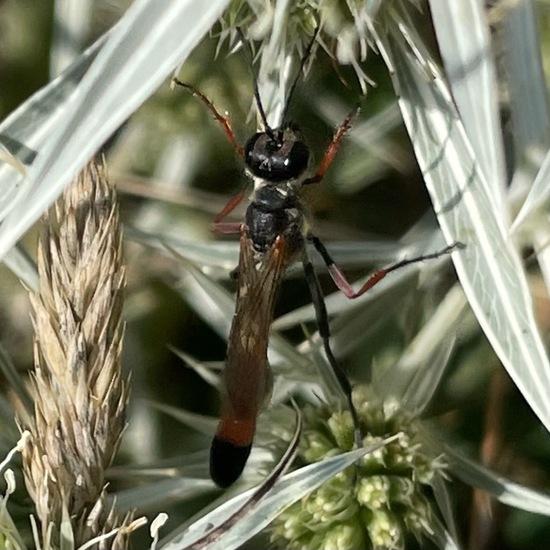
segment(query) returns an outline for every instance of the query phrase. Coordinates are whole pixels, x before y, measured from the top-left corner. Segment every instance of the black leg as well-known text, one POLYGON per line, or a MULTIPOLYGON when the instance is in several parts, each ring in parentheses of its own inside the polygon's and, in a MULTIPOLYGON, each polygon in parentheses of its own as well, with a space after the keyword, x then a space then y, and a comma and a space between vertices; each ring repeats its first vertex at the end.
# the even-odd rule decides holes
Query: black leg
POLYGON ((306 280, 309 286, 316 315, 319 332, 323 345, 326 356, 340 386, 346 397, 355 428, 355 442, 358 448, 362 446, 362 433, 358 414, 352 399, 352 387, 346 372, 336 359, 332 351, 330 344, 330 332, 329 328, 328 315, 319 281, 313 266, 304 249, 303 258, 303 264, 306 280))

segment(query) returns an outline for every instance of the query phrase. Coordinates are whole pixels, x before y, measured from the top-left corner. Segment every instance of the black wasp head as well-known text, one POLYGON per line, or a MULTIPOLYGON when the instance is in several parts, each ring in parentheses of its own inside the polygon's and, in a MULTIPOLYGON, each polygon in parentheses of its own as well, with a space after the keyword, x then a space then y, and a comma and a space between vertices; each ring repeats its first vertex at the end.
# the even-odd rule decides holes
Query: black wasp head
POLYGON ((300 177, 307 168, 310 152, 300 132, 295 128, 288 126, 287 127, 256 133, 246 142, 244 153, 245 163, 252 175, 273 182, 286 181, 300 177))

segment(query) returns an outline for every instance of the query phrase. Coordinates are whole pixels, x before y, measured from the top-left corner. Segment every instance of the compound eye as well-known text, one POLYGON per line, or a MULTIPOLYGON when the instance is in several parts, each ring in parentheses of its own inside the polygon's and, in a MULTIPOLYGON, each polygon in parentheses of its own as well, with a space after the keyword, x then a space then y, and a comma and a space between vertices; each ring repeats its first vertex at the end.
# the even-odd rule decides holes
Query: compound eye
POLYGON ((267 134, 260 132, 253 134, 246 142, 244 149, 244 158, 246 166, 251 169, 254 174, 255 172, 254 168, 260 163, 259 156, 259 151, 264 150, 266 146, 265 143, 268 138, 267 134))
POLYGON ((308 146, 301 140, 294 142, 291 148, 288 157, 288 164, 287 166, 289 174, 289 179, 299 177, 306 169, 308 165, 310 152, 308 146))
POLYGON ((271 135, 264 132, 254 134, 247 142, 245 146, 245 163, 253 175, 272 182, 284 181, 297 178, 304 172, 307 167, 309 159, 309 149, 296 132, 287 129, 283 131, 274 130, 271 135))

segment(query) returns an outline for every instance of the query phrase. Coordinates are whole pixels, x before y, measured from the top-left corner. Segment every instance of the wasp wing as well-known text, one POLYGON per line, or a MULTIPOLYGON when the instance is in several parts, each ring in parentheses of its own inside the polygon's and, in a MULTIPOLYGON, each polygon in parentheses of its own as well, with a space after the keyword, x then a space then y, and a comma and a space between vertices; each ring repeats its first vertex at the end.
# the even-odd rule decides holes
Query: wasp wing
POLYGON ((243 230, 240 241, 240 253, 238 269, 238 286, 236 302, 236 309, 231 328, 228 345, 224 377, 227 402, 234 414, 240 418, 255 418, 270 389, 270 374, 267 358, 267 351, 269 332, 272 321, 275 300, 280 283, 293 252, 284 238, 280 235, 265 253, 260 254, 254 251, 252 243, 243 230))
POLYGON ((267 359, 267 350, 269 333, 277 291, 285 270, 295 250, 281 235, 265 253, 256 253, 244 227, 241 231, 236 308, 230 332, 224 374, 224 391, 222 412, 217 432, 212 443, 210 458, 210 471, 212 479, 221 487, 228 487, 239 477, 249 456, 256 427, 256 420, 261 407, 271 390, 271 374, 267 359))

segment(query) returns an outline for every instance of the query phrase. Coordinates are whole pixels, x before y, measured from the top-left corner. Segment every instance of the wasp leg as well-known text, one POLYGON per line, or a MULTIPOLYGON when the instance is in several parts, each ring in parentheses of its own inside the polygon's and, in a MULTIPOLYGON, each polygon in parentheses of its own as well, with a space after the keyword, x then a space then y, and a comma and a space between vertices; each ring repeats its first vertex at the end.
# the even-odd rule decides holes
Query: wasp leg
POLYGON ((466 245, 458 242, 448 246, 443 249, 436 252, 418 256, 413 258, 405 259, 398 262, 387 267, 378 269, 371 274, 361 288, 357 291, 354 290, 339 267, 337 266, 324 245, 318 237, 310 234, 307 238, 311 242, 322 257, 326 265, 330 275, 337 287, 344 293, 347 298, 352 299, 359 297, 373 287, 388 274, 407 265, 426 260, 435 259, 459 249, 463 249, 466 245))
POLYGON ((355 119, 359 112, 360 108, 358 107, 350 112, 335 132, 331 141, 327 148, 315 173, 312 177, 306 179, 303 183, 305 185, 321 182, 326 171, 332 162, 338 150, 342 139, 351 126, 353 120, 355 119))
POLYGON ((312 264, 304 251, 303 260, 303 264, 306 280, 309 286, 316 315, 319 332, 323 345, 324 350, 330 365, 346 398, 353 421, 355 429, 354 437, 357 447, 362 447, 362 434, 359 417, 352 398, 352 387, 346 372, 336 359, 332 351, 330 344, 330 332, 327 312, 319 280, 312 264))
MULTIPOLYGON (((222 209, 213 219, 212 227, 214 231, 219 232, 225 233, 227 231, 216 229, 216 227, 224 224, 219 223, 229 214, 230 214, 243 199, 244 197, 244 192, 242 191, 231 197, 222 209)), ((229 231, 232 232, 238 232, 239 228, 237 228, 237 231, 229 231)))
POLYGON ((242 224, 241 222, 215 222, 211 224, 212 231, 217 233, 224 234, 235 234, 240 233, 242 224))
POLYGON ((213 114, 215 119, 222 127, 229 141, 236 151, 238 155, 242 157, 244 151, 242 146, 237 141, 234 134, 228 117, 221 115, 212 102, 201 92, 191 84, 185 83, 174 77, 173 81, 176 85, 188 90, 194 95, 198 97, 213 114))

